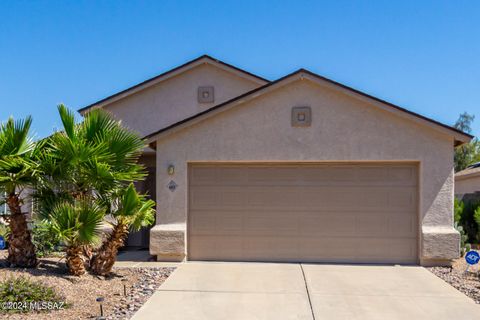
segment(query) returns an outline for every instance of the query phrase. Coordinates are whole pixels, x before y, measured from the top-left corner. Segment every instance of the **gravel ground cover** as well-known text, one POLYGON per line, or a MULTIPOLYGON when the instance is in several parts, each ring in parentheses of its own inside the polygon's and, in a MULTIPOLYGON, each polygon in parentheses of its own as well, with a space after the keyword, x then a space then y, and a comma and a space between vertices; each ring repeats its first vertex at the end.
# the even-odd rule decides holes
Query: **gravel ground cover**
POLYGON ((458 259, 453 263, 452 267, 431 267, 427 269, 451 285, 455 288, 474 300, 478 304, 480 304, 480 272, 479 265, 471 266, 469 267, 469 271, 466 272, 467 264, 463 257, 458 259))
POLYGON ((47 320, 56 319, 68 320, 75 319, 94 319, 100 315, 100 306, 96 301, 96 297, 104 297, 103 307, 105 319, 129 319, 165 280, 175 268, 115 268, 112 276, 105 278, 87 274, 81 277, 76 277, 68 275, 64 262, 57 258, 41 258, 38 269, 19 269, 5 268, 5 260, 6 252, 0 251, 0 280, 13 276, 26 276, 56 289, 58 293, 64 296, 70 307, 66 309, 46 312, 16 313, 0 313, 0 318, 12 320, 23 319, 47 320), (126 286, 126 297, 124 293, 124 286, 126 286))

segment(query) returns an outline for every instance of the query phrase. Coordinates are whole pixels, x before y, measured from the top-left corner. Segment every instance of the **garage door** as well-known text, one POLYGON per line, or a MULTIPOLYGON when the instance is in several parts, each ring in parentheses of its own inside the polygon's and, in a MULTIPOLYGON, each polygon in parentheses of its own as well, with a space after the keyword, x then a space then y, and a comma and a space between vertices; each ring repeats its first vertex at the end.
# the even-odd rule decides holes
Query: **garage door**
POLYGON ((417 170, 415 164, 350 164, 294 165, 202 165, 189 166, 188 259, 193 260, 257 261, 353 262, 358 263, 417 263, 417 170))

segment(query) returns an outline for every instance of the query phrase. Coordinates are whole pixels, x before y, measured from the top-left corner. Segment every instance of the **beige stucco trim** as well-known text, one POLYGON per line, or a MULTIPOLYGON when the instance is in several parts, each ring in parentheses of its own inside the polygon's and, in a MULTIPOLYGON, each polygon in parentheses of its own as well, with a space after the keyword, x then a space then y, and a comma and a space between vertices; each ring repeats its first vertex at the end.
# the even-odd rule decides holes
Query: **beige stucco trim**
POLYGON ((423 201, 422 192, 424 187, 423 176, 424 166, 422 161, 417 161, 417 176, 418 182, 417 195, 418 199, 417 203, 418 225, 418 243, 417 252, 419 256, 418 258, 420 264, 422 258, 423 236, 422 228, 423 222, 422 215, 423 201))
POLYGON ((456 140, 461 143, 469 142, 472 138, 469 136, 424 119, 409 113, 392 107, 379 101, 345 88, 341 86, 312 75, 306 72, 298 72, 274 84, 269 85, 264 88, 247 95, 240 99, 234 99, 230 102, 226 102, 221 108, 214 109, 209 112, 191 119, 183 123, 161 132, 152 136, 148 137, 147 143, 153 143, 156 141, 188 127, 224 112, 236 106, 240 105, 292 83, 298 81, 307 80, 318 85, 337 91, 361 101, 365 102, 382 110, 396 115, 400 117, 428 127, 454 138, 454 144, 456 140))
POLYGON ((115 102, 125 98, 160 83, 184 73, 199 66, 208 64, 216 67, 224 71, 234 74, 239 77, 253 82, 259 85, 264 85, 268 82, 254 76, 228 66, 208 57, 203 57, 193 62, 189 63, 178 69, 168 72, 168 71, 163 75, 157 78, 127 90, 120 94, 114 96, 97 104, 91 106, 87 109, 79 111, 83 115, 96 108, 102 108, 115 102))

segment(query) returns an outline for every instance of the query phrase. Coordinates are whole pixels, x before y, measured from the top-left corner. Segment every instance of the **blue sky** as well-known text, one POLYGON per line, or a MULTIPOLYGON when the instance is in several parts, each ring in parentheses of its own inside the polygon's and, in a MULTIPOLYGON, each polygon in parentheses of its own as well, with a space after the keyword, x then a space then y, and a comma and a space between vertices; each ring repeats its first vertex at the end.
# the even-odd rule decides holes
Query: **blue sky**
POLYGON ((66 1, 0 1, 0 120, 6 120, 8 116, 21 117, 33 115, 36 136, 44 136, 60 125, 55 106, 60 102, 77 109, 167 70, 205 53, 272 80, 302 67, 447 124, 453 124, 460 113, 466 111, 477 116, 473 126, 475 136, 480 134, 480 1, 465 1, 257 1, 66 1))

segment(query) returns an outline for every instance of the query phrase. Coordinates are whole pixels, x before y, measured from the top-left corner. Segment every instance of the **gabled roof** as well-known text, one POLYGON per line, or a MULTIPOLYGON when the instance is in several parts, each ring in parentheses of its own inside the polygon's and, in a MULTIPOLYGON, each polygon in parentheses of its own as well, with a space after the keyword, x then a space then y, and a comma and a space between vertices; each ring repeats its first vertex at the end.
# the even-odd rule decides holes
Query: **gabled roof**
POLYGON ((455 175, 455 179, 460 180, 476 177, 480 177, 480 162, 479 162, 469 166, 465 169, 456 173, 455 175))
POLYGON ((216 106, 157 131, 144 137, 150 143, 154 142, 155 138, 165 133, 185 127, 237 105, 246 102, 274 89, 300 79, 306 79, 327 85, 335 89, 344 90, 346 93, 369 102, 384 110, 392 112, 400 116, 407 117, 417 122, 430 126, 454 136, 455 145, 459 145, 471 140, 473 136, 457 129, 406 109, 370 95, 345 85, 329 79, 304 69, 300 69, 279 79, 264 85, 216 106))
POLYGON ((204 63, 208 63, 219 67, 225 70, 232 71, 241 76, 263 85, 270 82, 270 81, 266 79, 234 66, 214 58, 208 55, 203 55, 199 57, 163 73, 117 93, 84 107, 77 111, 82 114, 93 108, 100 108, 107 104, 125 97, 156 84, 167 79, 184 72, 204 63))

